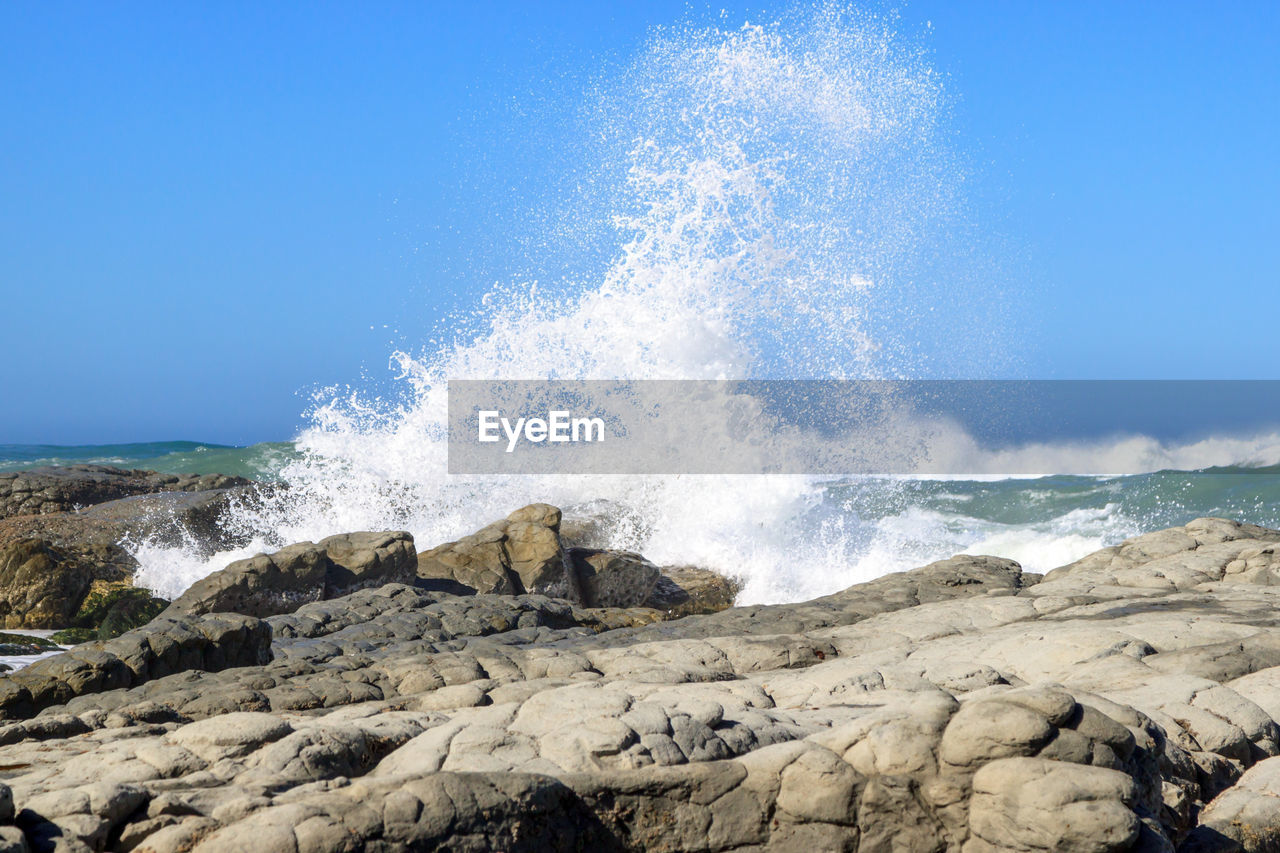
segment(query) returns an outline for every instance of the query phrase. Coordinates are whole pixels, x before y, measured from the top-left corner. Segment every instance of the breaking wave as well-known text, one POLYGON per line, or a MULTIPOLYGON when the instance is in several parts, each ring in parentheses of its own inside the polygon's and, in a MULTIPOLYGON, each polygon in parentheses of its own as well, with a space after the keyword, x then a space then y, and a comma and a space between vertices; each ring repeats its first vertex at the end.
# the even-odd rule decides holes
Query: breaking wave
MULTIPOLYGON (((840 484, 802 477, 465 477, 446 474, 447 381, 459 378, 885 378, 1000 374, 1016 363, 1017 320, 998 281, 974 274, 954 245, 966 232, 963 190, 966 176, 947 129, 945 82, 920 44, 898 33, 895 19, 825 5, 767 25, 683 26, 655 31, 636 60, 585 95, 585 152, 607 228, 595 229, 568 215, 559 227, 566 241, 603 234, 584 256, 608 258, 606 266, 549 282, 511 281, 491 290, 446 344, 391 356, 397 394, 346 388, 318 393, 308 426, 277 472, 288 488, 237 510, 232 523, 254 541, 243 552, 213 556, 138 544, 142 582, 170 595, 234 557, 266 547, 358 529, 408 529, 423 548, 459 536, 528 502, 544 501, 602 520, 608 544, 640 550, 656 561, 698 563, 743 579, 745 601, 774 601, 815 595, 965 549, 995 551, 1044 569, 1139 530, 1161 504, 1128 505, 1095 479, 1062 481, 1059 505, 1046 498, 1039 516, 1018 518, 1033 484, 943 483, 874 478, 840 484), (998 491, 1004 512, 972 508, 998 491)), ((1117 449, 1141 471, 1258 461, 1255 444, 1171 448, 1149 443, 1117 449)), ((1046 474, 1070 471, 1075 447, 1020 450, 1043 456, 1046 474)), ((1260 456, 1280 462, 1274 437, 1260 456)), ((979 454, 958 435, 951 450, 979 454)))

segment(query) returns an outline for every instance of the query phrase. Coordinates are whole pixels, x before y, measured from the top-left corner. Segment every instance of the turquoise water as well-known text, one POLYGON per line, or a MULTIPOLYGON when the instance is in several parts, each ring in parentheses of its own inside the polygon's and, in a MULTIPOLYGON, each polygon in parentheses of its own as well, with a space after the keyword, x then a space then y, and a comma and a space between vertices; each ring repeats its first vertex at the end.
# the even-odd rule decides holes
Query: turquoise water
MULTIPOLYGON (((761 599, 783 600, 807 597, 883 573, 908 568, 960 552, 993 554, 1018 560, 1030 570, 1043 571, 1142 532, 1181 524, 1200 516, 1222 516, 1280 528, 1280 466, 1168 470, 1113 477, 1059 475, 1035 478, 936 479, 871 477, 812 483, 808 493, 815 497, 779 525, 765 525, 749 532, 781 554, 807 543, 830 543, 835 568, 775 563, 792 571, 775 570, 761 599)), ((228 473, 264 480, 287 479, 301 470, 303 489, 318 470, 343 480, 340 469, 321 467, 289 443, 263 443, 241 448, 179 440, 172 442, 65 447, 0 445, 0 471, 42 465, 90 463, 182 473, 228 473)), ((236 520, 259 536, 255 549, 355 529, 402 527, 411 530, 424 548, 477 528, 540 494, 519 494, 520 478, 512 478, 500 495, 475 495, 450 527, 427 524, 415 516, 436 512, 427 491, 390 478, 351 507, 397 506, 383 515, 332 517, 317 513, 313 504, 329 508, 335 504, 291 497, 277 515, 236 520)), ((143 545, 139 548, 146 584, 170 597, 236 555, 198 556, 143 545)), ((672 563, 688 555, 710 564, 727 542, 696 552, 703 529, 696 522, 677 535, 634 540, 620 529, 616 545, 637 548, 672 563)), ((590 488, 572 500, 545 494, 573 514, 598 512, 590 488)), ((737 481, 740 496, 770 484, 746 477, 737 481)), ((732 572, 733 562, 716 567, 732 572)))
POLYGON ((49 465, 97 464, 123 468, 152 470, 168 473, 218 473, 260 479, 274 479, 285 464, 298 456, 290 442, 259 443, 246 447, 238 447, 189 441, 169 441, 121 444, 64 446, 60 445, 0 445, 0 472, 49 465))

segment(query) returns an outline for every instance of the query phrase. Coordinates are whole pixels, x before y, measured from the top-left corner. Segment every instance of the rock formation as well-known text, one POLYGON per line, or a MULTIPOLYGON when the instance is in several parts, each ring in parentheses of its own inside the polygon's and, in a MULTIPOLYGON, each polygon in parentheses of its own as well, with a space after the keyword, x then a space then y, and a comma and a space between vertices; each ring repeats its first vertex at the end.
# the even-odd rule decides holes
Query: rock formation
POLYGON ((68 639, 110 638, 156 615, 159 600, 130 589, 137 562, 120 543, 126 541, 195 546, 209 553, 243 544, 244 539, 228 531, 221 521, 230 501, 251 499, 254 487, 246 479, 221 475, 171 475, 93 465, 0 473, 0 627, 72 629, 68 639))
POLYGON ((43 467, 14 472, 0 472, 0 518, 22 515, 64 513, 127 497, 169 492, 206 492, 250 485, 247 479, 218 474, 204 475, 168 475, 151 471, 127 470, 101 465, 75 465, 63 467, 43 467))
MULTIPOLYGON (((1280 532, 1218 519, 1202 519, 1110 548, 1039 578, 1006 559, 961 556, 798 604, 742 607, 670 620, 654 608, 589 608, 538 594, 465 596, 396 583, 301 605, 293 612, 245 621, 239 647, 259 659, 216 657, 225 640, 212 636, 195 666, 176 667, 152 646, 150 657, 106 644, 0 678, 9 692, 25 687, 31 702, 2 705, 14 721, 0 728, 0 849, 177 851, 518 850, 649 850, 1158 851, 1276 850, 1280 832, 1280 532), (270 626, 270 658, 250 638, 264 636, 270 626)), ((539 541, 504 527, 430 557, 507 553, 504 572, 545 560, 550 548, 517 549, 510 542, 539 541)), ((612 553, 592 566, 597 572, 624 558, 612 553)), ((149 638, 165 621, 121 638, 149 638)))
POLYGON ((329 537, 318 543, 305 542, 289 546, 273 554, 262 554, 235 562, 197 582, 164 611, 173 616, 223 612, 232 612, 261 617, 292 612, 304 603, 342 596, 360 589, 392 582, 411 582, 416 572, 417 560, 411 535, 404 532, 362 532, 329 537))

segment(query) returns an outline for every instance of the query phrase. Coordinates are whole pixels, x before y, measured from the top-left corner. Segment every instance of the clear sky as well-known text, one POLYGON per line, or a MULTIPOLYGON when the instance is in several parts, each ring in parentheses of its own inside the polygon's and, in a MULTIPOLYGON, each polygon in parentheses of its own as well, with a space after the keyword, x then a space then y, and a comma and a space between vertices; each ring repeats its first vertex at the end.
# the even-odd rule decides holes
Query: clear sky
MULTIPOLYGON (((650 27, 692 19, 768 21, 775 7, 716 3, 715 13, 683 3, 13 3, 0 4, 0 296, 4 354, 0 361, 0 443, 82 443, 182 439, 237 443, 289 438, 298 428, 307 389, 382 372, 394 346, 417 345, 439 311, 473 303, 520 255, 514 228, 546 189, 539 169, 571 143, 568 124, 587 86, 641 48, 650 27)), ((952 129, 975 169, 974 207, 1014 252, 1038 320, 1025 357, 1026 375, 1049 378, 1280 378, 1280 3, 924 2, 896 6, 904 33, 923 40, 949 84, 952 129)))

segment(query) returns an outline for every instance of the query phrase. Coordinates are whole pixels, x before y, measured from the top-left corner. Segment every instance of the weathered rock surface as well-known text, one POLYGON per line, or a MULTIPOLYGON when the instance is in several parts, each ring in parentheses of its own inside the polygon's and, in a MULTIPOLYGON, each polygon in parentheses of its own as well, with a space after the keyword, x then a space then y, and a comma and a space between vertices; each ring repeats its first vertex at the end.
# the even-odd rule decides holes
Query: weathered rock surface
POLYGON ((136 563, 119 545, 109 544, 59 548, 43 538, 18 539, 0 547, 0 619, 5 628, 61 628, 73 625, 80 608, 96 585, 122 585, 130 582, 136 563))
POLYGON ((632 607, 645 605, 661 575, 659 568, 637 553, 616 550, 572 548, 567 551, 570 565, 577 579, 582 601, 588 607, 632 607))
POLYGON ((292 612, 305 603, 337 597, 372 586, 411 581, 416 574, 417 562, 412 536, 404 531, 362 532, 332 536, 315 543, 305 542, 292 545, 272 554, 262 554, 235 562, 197 582, 164 611, 170 616, 193 615, 215 612, 231 612, 263 617, 292 612))
POLYGON ((589 607, 652 607, 670 618, 730 608, 738 589, 731 581, 707 570, 690 567, 657 567, 638 553, 577 545, 603 535, 594 522, 575 519, 568 535, 561 535, 561 510, 545 504, 535 504, 523 508, 469 536, 425 551, 418 556, 418 585, 424 589, 459 594, 539 594, 566 599, 589 607))
POLYGON ((99 465, 76 465, 64 467, 44 467, 15 472, 0 472, 0 519, 12 516, 69 512, 121 498, 165 492, 201 492, 250 485, 250 480, 217 474, 205 475, 167 475, 152 471, 128 470, 99 465))
MULTIPOLYGON (((62 704, 79 696, 139 685, 152 679, 192 670, 209 671, 267 663, 270 659, 271 629, 260 620, 236 614, 218 614, 190 619, 157 618, 142 629, 136 629, 109 640, 83 644, 63 654, 41 660, 0 679, 0 719, 21 719, 52 705, 62 704)), ((0 734, 0 742, 5 742, 5 735, 0 734)))
POLYGON ((1237 853, 1242 850, 1271 851, 1280 849, 1280 758, 1269 758, 1255 765, 1242 775, 1237 783, 1214 799, 1205 810, 1185 847, 1191 853, 1237 853))
POLYGON ((164 611, 170 602, 155 596, 145 589, 124 585, 102 585, 97 589, 92 589, 72 618, 70 626, 54 633, 51 638, 60 644, 71 645, 96 640, 107 640, 144 625, 164 611))
POLYGON ((661 611, 669 618, 714 613, 732 607, 740 588, 735 582, 712 571, 694 566, 665 566, 660 569, 659 577, 641 605, 661 611))
POLYGON ((462 539, 435 547, 419 555, 417 573, 426 588, 464 594, 539 594, 580 602, 582 597, 559 534, 561 511, 547 504, 533 504, 517 510, 501 521, 495 522, 462 539))
POLYGON ((0 655, 34 655, 58 651, 60 647, 55 641, 36 636, 0 632, 0 655))
POLYGON ((742 608, 666 622, 652 609, 590 609, 536 595, 449 595, 393 583, 270 617, 273 659, 214 672, 193 669, 116 687, 104 680, 0 731, 0 840, 41 850, 637 850, 1087 851, 1276 850, 1280 751, 1280 587, 1273 583, 1280 532, 1209 518, 1133 540, 1038 579, 1006 559, 961 556, 800 604, 742 608))
POLYGON ((224 526, 222 520, 232 501, 251 498, 254 489, 248 486, 197 492, 174 491, 128 497, 97 504, 82 510, 17 516, 0 519, 0 545, 24 538, 43 538, 60 547, 82 550, 118 545, 122 540, 147 541, 168 546, 195 546, 207 554, 241 545, 245 540, 224 526))

